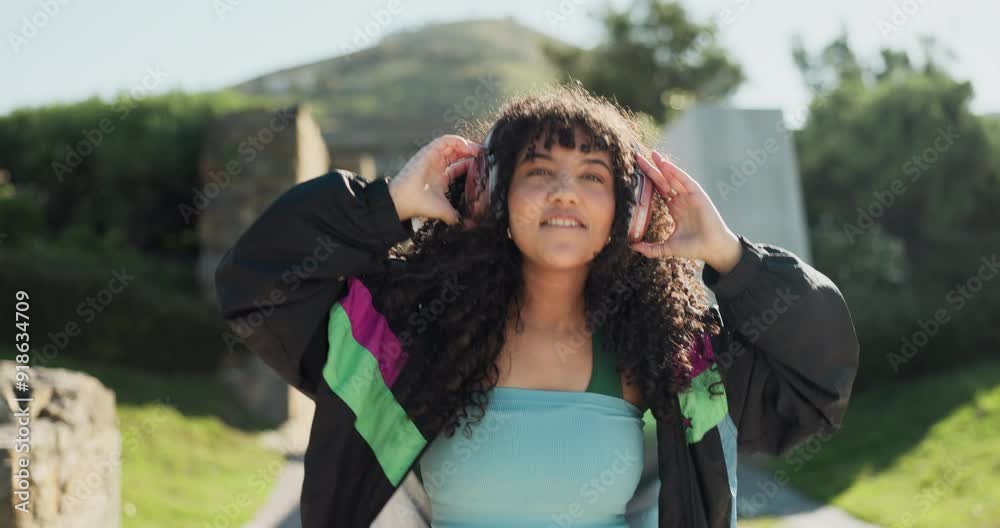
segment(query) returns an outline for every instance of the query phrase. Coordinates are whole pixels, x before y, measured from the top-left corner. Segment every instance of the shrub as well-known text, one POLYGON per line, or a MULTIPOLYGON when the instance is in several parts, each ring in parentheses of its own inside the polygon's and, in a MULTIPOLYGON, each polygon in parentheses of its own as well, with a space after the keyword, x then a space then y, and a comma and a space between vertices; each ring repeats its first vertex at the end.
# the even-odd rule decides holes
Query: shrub
POLYGON ((43 237, 45 233, 44 216, 45 199, 43 193, 22 191, 16 193, 14 185, 9 183, 0 182, 0 241, 6 248, 25 244, 34 239, 43 237))
POLYGON ((152 256, 184 261, 191 269, 198 251, 195 225, 178 215, 178 204, 190 202, 193 189, 200 187, 197 166, 206 127, 218 116, 242 109, 274 107, 272 101, 231 92, 198 94, 171 93, 136 100, 123 95, 108 103, 95 97, 78 103, 18 110, 0 118, 0 169, 9 170, 13 183, 33 186, 46 193, 45 222, 49 235, 54 235, 73 225, 87 226, 101 238, 116 229, 123 236, 125 244, 152 256))
POLYGON ((1000 306, 1000 274, 985 281, 974 279, 984 265, 983 260, 999 253, 1000 235, 956 236, 951 244, 940 243, 931 248, 906 250, 899 239, 876 227, 852 244, 847 243, 841 234, 823 227, 812 230, 812 243, 818 269, 830 276, 842 291, 850 309, 861 347, 861 366, 856 384, 858 388, 901 381, 955 367, 965 363, 993 357, 1000 344, 1000 337, 993 329, 1000 306))
POLYGON ((31 248, 30 250, 0 250, 0 289, 9 292, 21 290, 28 292, 32 361, 42 366, 59 355, 161 372, 201 371, 214 373, 227 349, 224 339, 225 327, 212 303, 159 287, 154 280, 128 265, 108 266, 55 259, 52 255, 31 248))

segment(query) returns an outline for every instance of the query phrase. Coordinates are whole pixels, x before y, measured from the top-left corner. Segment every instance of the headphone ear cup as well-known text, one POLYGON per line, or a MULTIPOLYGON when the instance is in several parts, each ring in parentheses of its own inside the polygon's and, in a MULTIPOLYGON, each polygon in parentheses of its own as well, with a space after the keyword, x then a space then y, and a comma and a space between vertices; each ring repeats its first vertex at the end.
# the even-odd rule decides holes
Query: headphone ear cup
POLYGON ((492 147, 492 138, 495 127, 491 127, 484 139, 480 149, 470 166, 466 182, 465 195, 468 212, 474 223, 479 223, 487 214, 498 175, 495 161, 489 153, 492 147))
POLYGON ((653 190, 652 182, 648 178, 637 166, 633 174, 635 182, 634 192, 635 196, 635 203, 630 212, 629 220, 628 239, 631 244, 642 240, 649 224, 653 190))
POLYGON ((488 207, 490 196, 490 191, 488 184, 485 149, 479 152, 470 165, 465 184, 465 199, 468 210, 468 213, 473 220, 478 223, 484 216, 488 207))

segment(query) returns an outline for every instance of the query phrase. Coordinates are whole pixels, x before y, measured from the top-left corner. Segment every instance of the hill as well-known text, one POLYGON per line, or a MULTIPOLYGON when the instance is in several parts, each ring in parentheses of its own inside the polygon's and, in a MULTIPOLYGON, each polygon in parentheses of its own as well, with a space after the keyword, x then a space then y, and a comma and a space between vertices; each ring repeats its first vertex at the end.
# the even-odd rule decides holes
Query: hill
POLYGON ((566 44, 507 19, 493 19, 437 24, 391 34, 374 46, 346 55, 265 74, 235 86, 237 90, 252 94, 289 97, 310 103, 329 142, 338 147, 362 147, 370 145, 412 143, 414 139, 453 130, 456 122, 474 117, 496 106, 508 94, 556 80, 557 72, 546 60, 541 50, 544 43, 562 47, 566 44))

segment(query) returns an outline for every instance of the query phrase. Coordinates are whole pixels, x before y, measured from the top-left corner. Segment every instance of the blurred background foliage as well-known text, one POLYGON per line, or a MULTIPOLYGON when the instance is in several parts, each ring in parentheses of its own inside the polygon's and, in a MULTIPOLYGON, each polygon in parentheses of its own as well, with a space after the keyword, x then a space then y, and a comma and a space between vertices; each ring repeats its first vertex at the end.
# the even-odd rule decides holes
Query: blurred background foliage
POLYGON ((199 294, 193 269, 198 251, 194 222, 187 223, 178 211, 179 204, 191 203, 194 189, 202 187, 196 170, 205 128, 215 117, 240 109, 273 105, 276 100, 225 91, 201 94, 172 93, 135 100, 124 95, 108 102, 97 99, 16 111, 0 118, 0 166, 12 177, 0 184, 0 230, 8 235, 0 246, 0 285, 29 291, 35 301, 31 308, 38 319, 52 323, 56 332, 60 323, 82 320, 80 302, 106 287, 114 269, 141 278, 125 288, 78 337, 68 341, 67 356, 164 372, 180 370, 215 372, 228 348, 222 338, 225 329, 214 306, 199 294))
MULTIPOLYGON (((191 258, 197 253, 194 225, 185 225, 177 204, 191 202, 193 188, 199 187, 197 163, 205 128, 215 117, 244 108, 265 107, 274 102, 231 91, 195 94, 176 93, 133 99, 124 94, 111 102, 93 98, 81 102, 18 110, 0 118, 0 167, 9 171, 19 190, 42 195, 45 234, 62 238, 61 231, 83 225, 92 230, 92 236, 76 232, 65 235, 70 241, 89 236, 108 237, 153 257, 173 262, 191 258)), ((6 225, 21 227, 19 216, 17 221, 6 225)))
POLYGON ((1000 308, 1000 288, 986 286, 959 311, 948 299, 948 292, 977 274, 983 256, 989 258, 1000 248, 1000 161, 998 117, 977 116, 968 109, 973 92, 970 83, 954 79, 937 61, 949 54, 933 41, 925 41, 922 62, 902 51, 882 50, 879 62, 865 63, 849 48, 847 35, 842 35, 813 56, 798 43, 792 50, 804 79, 814 94, 807 121, 794 136, 816 266, 835 281, 847 297, 861 339, 864 363, 858 383, 862 388, 873 383, 890 382, 954 367, 970 360, 988 358, 1000 344, 1000 337, 989 328, 1000 308), (886 354, 901 351, 904 337, 919 330, 918 321, 929 321, 940 308, 952 312, 953 319, 897 373, 886 354))

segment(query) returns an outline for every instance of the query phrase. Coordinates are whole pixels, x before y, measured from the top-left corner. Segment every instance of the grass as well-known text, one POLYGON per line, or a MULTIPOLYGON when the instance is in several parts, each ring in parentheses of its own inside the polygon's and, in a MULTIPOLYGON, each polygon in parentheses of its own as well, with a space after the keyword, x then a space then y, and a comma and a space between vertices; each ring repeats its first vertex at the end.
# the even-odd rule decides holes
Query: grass
POLYGON ((778 526, 780 519, 775 517, 759 517, 761 518, 747 519, 740 519, 737 524, 737 528, 774 528, 778 526))
POLYGON ((960 367, 937 375, 904 383, 873 388, 853 398, 843 428, 831 439, 812 440, 776 461, 772 469, 785 471, 790 477, 791 485, 818 500, 831 503, 863 519, 888 527, 925 527, 960 526, 968 528, 1000 527, 1000 394, 1000 361, 989 361, 960 367))
MULTIPOLYGON (((121 438, 122 465, 121 486, 123 527, 165 527, 239 526, 250 519, 267 497, 283 464, 283 455, 258 445, 255 433, 268 425, 255 419, 211 376, 201 374, 167 377, 131 369, 78 362, 61 358, 47 366, 68 368, 91 374, 115 392, 121 438)), ((4 353, 0 357, 10 360, 14 354, 4 353)))

